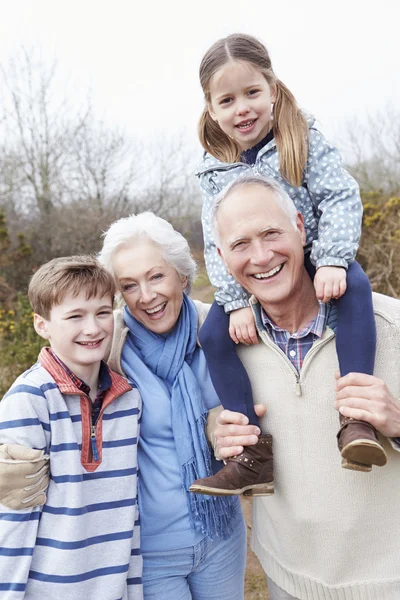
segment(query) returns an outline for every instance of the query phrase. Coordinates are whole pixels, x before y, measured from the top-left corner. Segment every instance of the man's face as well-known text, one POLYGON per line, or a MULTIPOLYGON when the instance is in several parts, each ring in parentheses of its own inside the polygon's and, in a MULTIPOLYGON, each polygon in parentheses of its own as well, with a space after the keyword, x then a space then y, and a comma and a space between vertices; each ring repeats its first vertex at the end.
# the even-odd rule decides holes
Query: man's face
POLYGON ((221 242, 220 253, 230 273, 243 287, 257 298, 267 313, 269 309, 285 310, 285 303, 293 302, 297 296, 300 303, 303 278, 307 275, 304 269, 304 257, 305 231, 302 215, 298 213, 295 226, 274 197, 274 192, 261 185, 251 184, 237 187, 220 206, 217 216, 217 221, 221 242))

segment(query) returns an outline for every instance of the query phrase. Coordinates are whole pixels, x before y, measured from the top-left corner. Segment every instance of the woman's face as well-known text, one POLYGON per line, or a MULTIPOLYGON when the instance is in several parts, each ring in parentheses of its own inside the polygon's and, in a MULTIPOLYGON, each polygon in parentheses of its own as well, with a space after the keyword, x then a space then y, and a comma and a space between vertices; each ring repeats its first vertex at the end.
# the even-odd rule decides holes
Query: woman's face
POLYGON ((187 277, 181 277, 175 269, 166 263, 158 246, 145 239, 141 239, 119 249, 112 258, 112 264, 118 287, 129 310, 133 317, 151 331, 160 334, 164 334, 170 332, 177 322, 181 309, 183 298, 183 290, 187 282, 187 277))

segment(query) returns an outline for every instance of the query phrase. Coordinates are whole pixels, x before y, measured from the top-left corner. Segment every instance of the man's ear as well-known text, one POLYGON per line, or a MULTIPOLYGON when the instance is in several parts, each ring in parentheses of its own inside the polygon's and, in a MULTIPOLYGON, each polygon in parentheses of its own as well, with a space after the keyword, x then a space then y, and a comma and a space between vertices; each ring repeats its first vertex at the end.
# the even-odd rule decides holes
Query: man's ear
POLYGON ((47 320, 45 319, 40 315, 35 313, 34 316, 34 326, 36 333, 46 340, 50 340, 50 335, 48 331, 47 324, 47 320))
POLYGON ((301 238, 302 246, 305 247, 306 243, 306 232, 304 223, 304 219, 303 215, 299 212, 297 213, 296 222, 296 226, 298 231, 299 231, 301 238))
POLYGON ((224 263, 226 268, 229 275, 232 275, 226 262, 223 254, 221 249, 218 247, 217 246, 217 250, 220 257, 224 263))

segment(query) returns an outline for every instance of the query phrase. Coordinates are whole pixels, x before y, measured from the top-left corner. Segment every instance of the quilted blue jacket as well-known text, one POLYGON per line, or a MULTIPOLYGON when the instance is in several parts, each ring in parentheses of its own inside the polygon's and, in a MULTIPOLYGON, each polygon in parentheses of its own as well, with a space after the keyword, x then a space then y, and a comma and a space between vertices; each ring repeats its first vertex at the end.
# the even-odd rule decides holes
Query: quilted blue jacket
POLYGON ((215 296, 218 304, 223 305, 226 312, 248 306, 248 294, 227 272, 224 264, 218 254, 213 237, 211 222, 211 211, 215 197, 227 185, 238 176, 251 173, 271 177, 280 182, 304 217, 307 236, 306 243, 306 251, 311 251, 311 259, 317 268, 324 266, 338 266, 346 268, 354 259, 357 252, 361 233, 362 207, 358 184, 343 166, 341 157, 338 151, 322 134, 314 125, 316 120, 312 117, 307 117, 309 128, 309 150, 302 185, 296 188, 281 177, 279 166, 279 157, 274 138, 258 152, 255 164, 251 165, 240 162, 228 164, 220 161, 211 155, 206 153, 197 174, 199 178, 203 197, 202 219, 206 266, 211 283, 218 288, 215 296))

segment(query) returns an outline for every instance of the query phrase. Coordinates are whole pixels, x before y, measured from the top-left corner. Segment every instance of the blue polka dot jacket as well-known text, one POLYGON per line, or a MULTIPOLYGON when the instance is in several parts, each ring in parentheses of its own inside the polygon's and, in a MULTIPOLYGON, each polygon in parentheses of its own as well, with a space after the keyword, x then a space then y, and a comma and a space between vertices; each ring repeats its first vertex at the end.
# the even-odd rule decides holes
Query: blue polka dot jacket
POLYGON ((354 259, 358 249, 362 219, 362 205, 358 184, 343 166, 342 159, 338 150, 322 134, 314 125, 316 120, 308 115, 309 135, 309 150, 302 185, 296 188, 281 177, 279 166, 279 157, 274 138, 270 141, 258 152, 255 163, 251 165, 240 162, 230 164, 222 162, 206 152, 197 174, 199 178, 203 197, 202 219, 206 267, 211 283, 218 288, 215 297, 218 303, 224 306, 226 312, 248 306, 248 294, 228 273, 218 253, 213 236, 211 224, 213 201, 226 185, 241 175, 256 174, 274 178, 282 185, 304 217, 306 230, 306 252, 311 250, 311 259, 317 268, 324 266, 338 266, 346 268, 354 259))

